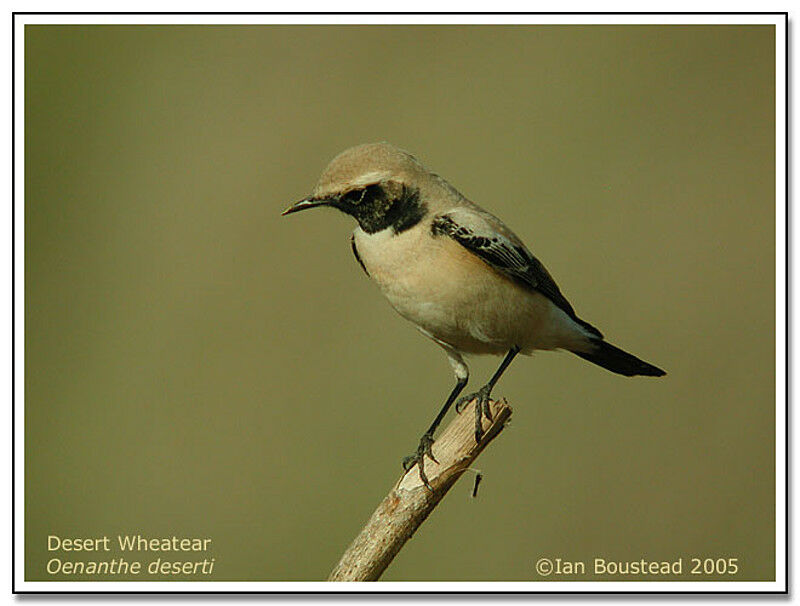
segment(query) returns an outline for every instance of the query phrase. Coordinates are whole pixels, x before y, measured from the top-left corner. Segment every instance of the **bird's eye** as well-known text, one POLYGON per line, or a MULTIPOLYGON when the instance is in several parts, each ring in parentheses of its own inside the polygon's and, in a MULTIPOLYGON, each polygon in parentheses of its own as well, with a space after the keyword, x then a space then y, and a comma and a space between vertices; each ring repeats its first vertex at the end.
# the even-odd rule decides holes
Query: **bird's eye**
POLYGON ((342 196, 342 200, 348 203, 353 205, 357 205, 361 203, 363 199, 367 189, 356 189, 346 193, 342 196))

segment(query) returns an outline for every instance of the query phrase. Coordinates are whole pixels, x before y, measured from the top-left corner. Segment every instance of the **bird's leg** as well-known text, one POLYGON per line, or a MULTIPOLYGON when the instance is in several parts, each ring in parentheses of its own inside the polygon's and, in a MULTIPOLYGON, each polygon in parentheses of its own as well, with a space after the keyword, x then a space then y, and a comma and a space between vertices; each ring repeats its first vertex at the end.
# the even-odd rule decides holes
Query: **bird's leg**
POLYGON ((482 421, 482 416, 485 416, 490 422, 492 419, 489 402, 491 391, 503 373, 520 350, 516 346, 509 350, 509 351, 499 367, 487 384, 482 387, 476 392, 462 397, 456 404, 456 411, 460 413, 467 404, 476 399, 475 410, 475 433, 476 443, 479 443, 483 434, 482 421))
POLYGON ((418 467, 420 479, 425 487, 432 490, 424 471, 424 458, 426 454, 434 462, 438 463, 432 452, 433 436, 436 429, 443 419, 450 407, 467 383, 467 377, 458 377, 457 383, 448 397, 447 400, 427 431, 423 434, 416 452, 412 455, 408 456, 403 459, 403 466, 406 471, 410 470, 416 463, 418 467))

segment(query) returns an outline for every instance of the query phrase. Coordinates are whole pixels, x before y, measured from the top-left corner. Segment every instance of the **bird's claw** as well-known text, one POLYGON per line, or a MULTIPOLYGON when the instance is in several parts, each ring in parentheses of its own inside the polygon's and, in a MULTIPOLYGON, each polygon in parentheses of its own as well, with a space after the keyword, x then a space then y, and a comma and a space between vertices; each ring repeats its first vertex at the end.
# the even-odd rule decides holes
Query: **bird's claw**
POLYGON ((434 456, 432 450, 432 446, 434 442, 433 437, 425 433, 422 437, 415 453, 404 458, 402 464, 405 471, 408 471, 417 465, 419 472, 420 479, 425 487, 432 492, 432 488, 424 471, 424 457, 427 456, 434 462, 438 464, 438 460, 434 456))
POLYGON ((433 438, 427 435, 422 438, 420 446, 424 446, 424 454, 428 456, 431 460, 437 464, 439 463, 433 454, 432 450, 432 446, 434 442, 433 438))
POLYGON ((462 397, 455 403, 456 411, 460 414, 466 406, 474 400, 476 401, 475 406, 475 435, 476 443, 479 443, 483 434, 482 419, 484 415, 490 421, 494 420, 490 409, 490 396, 491 388, 489 385, 485 385, 476 392, 462 397))
POLYGON ((475 398, 477 394, 471 394, 466 396, 459 398, 455 404, 455 409, 458 414, 461 414, 464 408, 475 398))

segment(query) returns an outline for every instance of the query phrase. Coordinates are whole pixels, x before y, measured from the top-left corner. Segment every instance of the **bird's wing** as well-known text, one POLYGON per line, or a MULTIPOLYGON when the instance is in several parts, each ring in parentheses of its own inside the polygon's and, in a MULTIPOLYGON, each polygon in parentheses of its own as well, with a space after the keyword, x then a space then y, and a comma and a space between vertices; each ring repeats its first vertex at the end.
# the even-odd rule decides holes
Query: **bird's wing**
POLYGON ((563 295, 552 277, 543 265, 525 246, 514 233, 493 215, 474 208, 458 208, 436 216, 433 221, 432 228, 434 235, 446 235, 477 256, 494 269, 510 278, 516 282, 545 296, 570 317, 599 338, 602 334, 595 328, 577 317, 573 308, 563 295))

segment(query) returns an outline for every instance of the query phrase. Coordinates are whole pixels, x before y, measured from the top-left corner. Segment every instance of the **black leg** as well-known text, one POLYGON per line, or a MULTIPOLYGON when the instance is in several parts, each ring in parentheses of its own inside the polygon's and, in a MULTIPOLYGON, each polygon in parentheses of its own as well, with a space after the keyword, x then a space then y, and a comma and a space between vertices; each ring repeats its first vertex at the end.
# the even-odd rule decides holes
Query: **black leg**
POLYGON ((509 351, 499 367, 488 383, 489 388, 493 388, 504 372, 513 360, 520 350, 519 347, 516 346, 509 350, 509 351))
POLYGON ((465 378, 459 378, 455 386, 448 397, 447 400, 437 416, 432 423, 426 433, 432 436, 435 431, 445 416, 450 407, 469 381, 465 378))
POLYGON ((456 409, 459 413, 464 406, 473 400, 477 400, 475 407, 475 434, 476 442, 479 442, 483 434, 482 421, 482 415, 491 421, 492 419, 489 403, 489 399, 493 388, 504 372, 519 352, 519 348, 515 346, 514 348, 510 349, 499 367, 487 384, 482 387, 476 392, 465 396, 460 399, 456 405, 456 409))
POLYGON ((432 452, 433 436, 435 431, 447 413, 452 404, 467 384, 468 378, 458 378, 457 383, 451 392, 442 408, 427 431, 423 435, 421 439, 416 453, 407 457, 403 461, 403 467, 407 470, 411 469, 415 464, 418 466, 420 478, 425 486, 430 490, 432 489, 424 472, 424 456, 426 455, 435 462, 438 463, 432 452))

